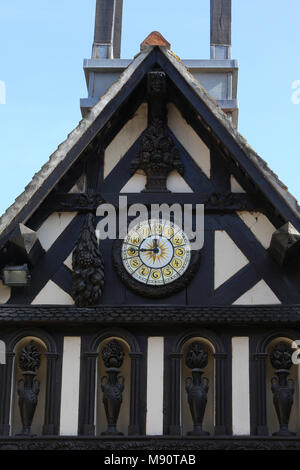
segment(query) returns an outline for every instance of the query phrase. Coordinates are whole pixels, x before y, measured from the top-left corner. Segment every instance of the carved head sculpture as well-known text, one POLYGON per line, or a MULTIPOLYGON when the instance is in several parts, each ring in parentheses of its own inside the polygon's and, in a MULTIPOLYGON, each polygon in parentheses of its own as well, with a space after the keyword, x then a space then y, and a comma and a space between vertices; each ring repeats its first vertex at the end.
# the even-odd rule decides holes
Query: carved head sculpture
POLYGON ((166 76, 164 72, 154 71, 148 73, 148 93, 153 94, 158 94, 165 93, 166 89, 166 76))
POLYGON ((124 358, 124 352, 122 347, 120 343, 116 340, 112 340, 103 347, 102 352, 102 358, 106 367, 111 368, 119 368, 122 366, 124 358))
POLYGON ((203 347, 201 343, 197 341, 190 344, 188 348, 185 361, 187 366, 188 367, 192 369, 196 368, 201 369, 206 367, 208 363, 208 355, 207 351, 203 349, 203 347))
POLYGON ((19 366, 22 371, 26 371, 34 372, 40 367, 41 361, 41 355, 37 347, 36 343, 32 340, 28 345, 23 348, 19 357, 19 366))
POLYGON ((291 358, 293 353, 293 351, 286 343, 282 342, 280 342, 275 346, 270 355, 270 360, 273 367, 278 370, 279 369, 284 369, 288 370, 292 367, 292 362, 291 358))

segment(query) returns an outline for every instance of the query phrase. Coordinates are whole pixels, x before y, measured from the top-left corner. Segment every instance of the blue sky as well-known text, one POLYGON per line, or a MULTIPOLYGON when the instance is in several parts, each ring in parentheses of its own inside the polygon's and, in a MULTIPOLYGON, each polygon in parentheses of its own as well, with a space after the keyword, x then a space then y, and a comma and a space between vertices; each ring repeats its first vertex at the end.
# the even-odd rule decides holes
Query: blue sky
MULTIPOLYGON (((83 58, 90 58, 93 35, 95 0, 0 0, 0 80, 6 84, 6 104, 0 104, 0 214, 4 211, 24 189, 27 184, 81 118, 79 99, 87 94, 82 66, 83 58)), ((300 0, 233 0, 232 55, 240 64, 238 94, 240 106, 239 130, 254 148, 267 162, 298 200, 300 196, 299 176, 300 172, 300 105, 292 104, 293 82, 300 79, 300 39, 299 34, 300 0)), ((122 58, 132 58, 139 50, 139 44, 153 30, 159 30, 171 44, 173 51, 183 59, 209 59, 209 0, 151 0, 124 0, 122 47, 122 58)))

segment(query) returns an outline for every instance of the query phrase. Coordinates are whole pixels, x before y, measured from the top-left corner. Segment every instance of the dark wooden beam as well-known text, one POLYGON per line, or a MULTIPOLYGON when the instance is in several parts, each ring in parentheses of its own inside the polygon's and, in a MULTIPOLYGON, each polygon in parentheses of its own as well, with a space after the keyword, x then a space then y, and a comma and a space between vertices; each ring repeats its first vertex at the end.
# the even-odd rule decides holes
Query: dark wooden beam
MULTIPOLYGON (((112 203, 117 208, 119 201, 119 196, 126 196, 128 205, 139 203, 149 206, 152 204, 162 204, 162 193, 148 193, 144 192, 138 193, 114 193, 102 192, 90 195, 84 193, 80 194, 56 194, 52 196, 51 205, 53 211, 64 212, 82 212, 95 211, 100 204, 104 202, 112 203)), ((166 204, 204 204, 206 212, 214 212, 229 213, 242 210, 251 211, 263 210, 256 202, 254 197, 244 194, 240 194, 230 193, 224 194, 213 192, 206 193, 163 193, 163 202, 166 204)))
POLYGON ((231 0, 211 0, 211 45, 231 45, 231 0))

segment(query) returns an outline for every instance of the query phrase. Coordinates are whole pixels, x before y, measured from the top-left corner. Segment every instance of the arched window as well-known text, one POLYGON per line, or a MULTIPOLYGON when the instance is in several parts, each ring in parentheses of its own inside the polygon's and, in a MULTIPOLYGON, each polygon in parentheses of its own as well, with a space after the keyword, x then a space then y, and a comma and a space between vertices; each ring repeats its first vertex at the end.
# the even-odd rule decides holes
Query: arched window
POLYGON ((299 334, 295 331, 275 331, 268 335, 260 338, 255 345, 255 349, 254 360, 251 366, 251 373, 253 377, 251 391, 251 409, 253 426, 252 429, 253 434, 260 435, 278 435, 283 437, 293 435, 300 432, 300 419, 299 366, 292 363, 292 356, 295 349, 291 348, 293 341, 299 338, 299 334))
POLYGON ((231 397, 229 393, 230 387, 230 369, 231 365, 228 359, 229 343, 226 348, 221 339, 213 331, 202 329, 204 330, 189 331, 177 338, 171 337, 165 337, 166 358, 164 405, 165 410, 164 425, 164 433, 170 435, 185 435, 193 430, 193 426, 199 424, 199 415, 196 422, 190 407, 197 408, 201 420, 201 407, 205 406, 203 415, 202 430, 208 432, 212 435, 218 435, 231 434, 231 397), (194 386, 199 381, 203 382, 204 393, 196 389, 192 390, 193 380, 186 377, 194 378, 194 386), (191 361, 186 358, 191 354, 195 360, 191 361), (201 393, 205 395, 201 402, 199 397, 201 393), (198 394, 198 403, 192 396, 198 394))
POLYGON ((30 435, 57 435, 59 431, 60 403, 61 375, 62 347, 62 337, 57 341, 49 334, 41 329, 25 328, 12 334, 6 340, 6 362, 1 368, 0 378, 2 384, 0 406, 0 434, 7 435, 25 434, 30 435))
POLYGON ((97 376, 98 376, 97 385, 96 420, 96 435, 100 435, 104 433, 111 432, 122 433, 124 436, 128 434, 130 415, 129 417, 130 403, 131 373, 130 346, 122 339, 114 337, 110 337, 100 343, 99 348, 97 376))
POLYGON ((283 424, 288 423, 287 436, 289 432, 299 433, 300 429, 299 398, 299 366, 294 364, 290 361, 292 352, 291 346, 293 341, 285 337, 279 337, 272 340, 267 346, 266 377, 267 424, 270 435, 279 432, 280 428, 279 420, 283 420, 283 424), (285 389, 280 394, 280 383, 290 391, 287 396, 285 389), (286 412, 277 413, 276 408, 286 408, 286 412))
POLYGON ((182 351, 183 358, 182 363, 181 398, 181 412, 182 434, 185 435, 194 433, 200 435, 199 423, 202 421, 201 426, 203 433, 214 434, 215 420, 215 378, 214 347, 207 339, 199 337, 195 337, 188 340, 184 345, 182 351), (198 431, 194 429, 198 425, 198 431), (203 371, 199 373, 199 369, 203 371))
POLYGON ((126 435, 137 435, 145 433, 145 414, 146 388, 144 384, 146 377, 145 357, 142 353, 137 339, 128 331, 121 329, 105 330, 96 336, 82 336, 82 356, 80 390, 79 433, 85 435, 100 435, 104 433, 113 435, 120 432, 126 435))
POLYGON ((13 393, 11 405, 11 435, 42 435, 44 422, 47 373, 47 362, 45 354, 47 351, 46 345, 38 338, 34 337, 24 337, 16 345, 14 350, 15 356, 13 378, 13 393))

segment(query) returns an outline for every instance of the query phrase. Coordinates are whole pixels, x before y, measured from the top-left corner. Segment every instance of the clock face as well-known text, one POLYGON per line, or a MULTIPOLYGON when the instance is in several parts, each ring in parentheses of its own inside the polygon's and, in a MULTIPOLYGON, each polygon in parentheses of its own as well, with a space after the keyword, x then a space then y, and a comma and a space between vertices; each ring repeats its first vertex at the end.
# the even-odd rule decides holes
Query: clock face
POLYGON ((114 265, 121 280, 126 286, 141 296, 156 298, 167 297, 185 288, 197 271, 200 261, 200 250, 192 250, 188 237, 177 225, 169 221, 163 220, 150 219, 137 224, 130 229, 124 240, 117 239, 113 246, 113 255, 114 265))
POLYGON ((131 229, 122 243, 121 252, 121 257, 123 265, 127 273, 135 280, 143 284, 150 286, 164 286, 172 283, 180 278, 188 268, 191 260, 191 249, 189 241, 185 233, 178 226, 173 223, 168 221, 151 219, 138 224, 131 229))

